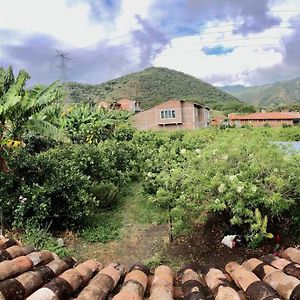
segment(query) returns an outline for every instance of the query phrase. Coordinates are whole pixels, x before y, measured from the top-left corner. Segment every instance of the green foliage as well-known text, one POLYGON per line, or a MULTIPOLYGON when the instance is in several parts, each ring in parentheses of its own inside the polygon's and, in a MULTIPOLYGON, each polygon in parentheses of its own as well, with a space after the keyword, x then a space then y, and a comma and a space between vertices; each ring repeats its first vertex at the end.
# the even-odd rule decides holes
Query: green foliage
POLYGON ((255 108, 240 101, 236 98, 192 76, 176 71, 165 68, 158 68, 152 67, 140 72, 135 73, 97 85, 87 85, 75 83, 69 83, 68 86, 71 99, 75 102, 85 101, 90 98, 94 103, 101 99, 105 99, 111 101, 115 101, 124 98, 141 101, 142 108, 146 109, 170 99, 178 99, 189 100, 203 104, 204 103, 208 105, 212 108, 227 112, 254 112, 255 108))
POLYGON ((228 89, 228 86, 221 89, 243 101, 250 104, 255 105, 262 107, 266 107, 272 111, 300 111, 300 105, 299 101, 300 97, 300 88, 299 90, 300 77, 295 79, 278 82, 272 84, 268 84, 261 86, 246 87, 242 87, 235 89, 228 89))
POLYGON ((254 248, 258 246, 262 243, 264 239, 271 239, 274 237, 272 233, 267 233, 268 218, 266 214, 263 219, 258 208, 256 208, 255 211, 252 224, 251 224, 249 233, 247 237, 250 242, 250 246, 254 247, 254 248))
POLYGON ((100 213, 95 214, 91 217, 89 219, 87 223, 81 233, 81 237, 85 240, 91 242, 106 243, 115 240, 119 238, 121 234, 122 224, 122 216, 118 211, 114 210, 115 211, 107 211, 100 213))
POLYGON ((59 245, 57 238, 54 237, 48 230, 49 229, 41 228, 41 225, 29 223, 27 222, 23 232, 20 237, 18 237, 25 245, 29 245, 33 246, 38 249, 43 250, 47 250, 53 252, 55 252, 58 256, 62 258, 63 257, 72 255, 72 252, 67 248, 63 246, 59 245))
POLYGON ((108 141, 95 145, 69 145, 69 147, 58 147, 33 155, 22 149, 14 152, 9 162, 14 172, 7 174, 0 174, 0 203, 7 222, 19 228, 28 219, 43 225, 51 223, 53 228, 61 229, 68 228, 78 228, 82 226, 82 221, 99 209, 116 204, 118 190, 128 183, 132 174, 131 167, 131 161, 135 152, 132 148, 133 146, 125 142, 108 141), (103 198, 99 195, 101 189, 103 198), (94 194, 97 190, 98 194, 94 194))
POLYGON ((258 221, 255 217, 255 210, 258 209, 268 216, 270 220, 283 213, 293 215, 299 196, 300 173, 299 168, 299 155, 287 155, 279 148, 269 142, 278 135, 278 128, 274 133, 272 128, 268 129, 245 128, 241 129, 227 129, 219 131, 215 129, 193 131, 182 135, 170 133, 142 133, 138 138, 140 143, 146 146, 138 153, 143 157, 147 157, 142 167, 144 189, 149 195, 149 199, 158 206, 166 209, 170 206, 175 234, 185 231, 196 223, 202 221, 207 213, 212 211, 221 215, 229 216, 230 224, 242 227, 249 236, 250 242, 257 243, 267 236, 266 231, 258 232, 253 231, 258 221))
POLYGON ((107 183, 103 182, 98 183, 100 184, 95 184, 92 188, 92 193, 96 200, 99 207, 107 209, 108 208, 112 208, 116 207, 118 199, 119 194, 119 190, 118 189, 114 184, 110 182, 107 183))
POLYGON ((49 111, 49 107, 54 103, 58 101, 62 97, 57 81, 48 87, 35 90, 30 92, 25 90, 26 82, 31 77, 22 69, 15 80, 14 78, 11 67, 6 71, 1 68, 0 83, 0 142, 8 138, 20 140, 23 134, 29 130, 62 141, 67 141, 67 140, 63 133, 46 120, 45 110, 49 111))
MULTIPOLYGON (((130 114, 126 112, 114 110, 109 111, 102 108, 98 108, 94 105, 90 104, 78 104, 76 105, 70 106, 62 116, 61 127, 66 130, 73 142, 80 143, 96 144, 104 140, 114 137, 115 133, 117 135, 116 131, 117 125, 122 124, 129 126, 129 118, 130 114)), ((121 140, 121 132, 119 132, 119 140, 121 140)), ((128 139, 128 137, 124 135, 124 139, 128 139)))

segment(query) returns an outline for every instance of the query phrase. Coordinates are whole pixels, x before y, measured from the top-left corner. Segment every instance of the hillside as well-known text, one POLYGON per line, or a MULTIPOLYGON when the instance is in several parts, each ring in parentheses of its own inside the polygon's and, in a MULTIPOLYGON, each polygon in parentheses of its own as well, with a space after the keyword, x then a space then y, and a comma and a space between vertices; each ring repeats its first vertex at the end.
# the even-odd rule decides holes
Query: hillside
POLYGON ((275 107, 293 107, 298 106, 294 104, 300 105, 300 78, 291 80, 283 81, 265 85, 249 87, 237 86, 227 87, 229 86, 221 87, 221 90, 227 92, 241 100, 249 104, 264 107, 270 108, 275 107))
POLYGON ((71 100, 75 102, 86 101, 99 101, 101 98, 109 101, 115 101, 123 98, 127 98, 141 101, 142 108, 148 108, 158 103, 160 103, 172 98, 188 100, 192 100, 199 103, 209 105, 211 108, 227 112, 238 111, 252 111, 254 107, 250 107, 233 96, 226 93, 192 76, 176 71, 165 68, 160 68, 152 67, 140 72, 134 73, 96 85, 92 85, 75 83, 68 83, 71 100))

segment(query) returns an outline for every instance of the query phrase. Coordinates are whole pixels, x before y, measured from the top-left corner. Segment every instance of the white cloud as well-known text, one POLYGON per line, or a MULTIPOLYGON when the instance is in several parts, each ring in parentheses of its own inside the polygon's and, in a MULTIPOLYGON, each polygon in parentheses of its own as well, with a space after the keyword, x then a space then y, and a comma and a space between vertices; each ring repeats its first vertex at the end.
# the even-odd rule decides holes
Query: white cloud
POLYGON ((134 6, 132 0, 123 0, 119 17, 117 18, 115 22, 116 26, 116 31, 119 33, 127 33, 135 29, 138 25, 138 23, 135 17, 137 15, 144 19, 148 18, 149 8, 153 1, 153 0, 134 1, 134 6))
POLYGON ((14 29, 23 33, 24 36, 35 33, 41 33, 50 35, 67 45, 75 47, 85 46, 92 43, 96 43, 101 37, 105 36, 105 29, 100 25, 89 21, 89 8, 88 4, 80 3, 71 7, 61 0, 53 0, 49 1, 41 0, 28 0, 24 1, 14 0, 0 0, 0 28, 7 29, 14 29))
MULTIPOLYGON (((89 64, 92 59, 109 66, 113 70, 109 74, 113 77, 148 65, 152 57, 159 53, 153 61, 153 65, 167 67, 185 72, 216 84, 233 84, 238 83, 249 84, 251 76, 257 72, 285 63, 285 49, 283 45, 287 41, 286 37, 293 35, 293 29, 287 27, 295 27, 300 25, 289 21, 291 17, 299 15, 300 1, 291 0, 279 1, 271 9, 270 13, 281 18, 284 22, 258 34, 248 34, 246 39, 243 35, 234 34, 234 30, 245 21, 240 19, 240 24, 230 22, 222 23, 213 20, 206 24, 206 30, 197 36, 189 33, 184 36, 171 39, 171 43, 163 52, 155 51, 156 43, 162 50, 168 42, 167 34, 184 34, 184 30, 189 29, 185 22, 181 24, 180 18, 163 18, 168 2, 164 3, 157 0, 120 0, 120 4, 110 10, 99 0, 99 7, 97 2, 78 0, 0 0, 0 39, 5 42, 0 46, 0 60, 6 64, 12 63, 20 67, 27 67, 30 72, 37 59, 31 56, 32 49, 37 50, 35 56, 42 51, 45 55, 40 55, 40 64, 45 58, 45 64, 56 47, 66 51, 76 48, 87 47, 80 51, 71 52, 72 66, 79 65, 85 70, 86 74, 82 74, 87 81, 90 73, 97 73, 92 66, 82 67, 89 64), (213 47, 219 44, 226 48, 235 48, 232 52, 220 56, 206 55, 203 51, 203 47, 213 47), (137 36, 129 32, 142 31, 137 42, 137 36), (165 27, 159 28, 155 26, 160 23, 164 23, 165 27), (38 47, 34 46, 41 40, 45 40, 38 47), (147 63, 139 64, 144 56, 147 63), (123 66, 118 63, 122 55, 123 66), (167 25, 174 24, 172 31, 167 25), (153 3, 158 3, 153 11, 153 3), (20 46, 14 48, 10 46, 20 46)), ((178 1, 174 0, 174 7, 180 16, 181 8, 178 1)), ((205 8, 201 17, 205 17, 205 8)), ((43 75, 48 78, 49 74, 43 75)), ((188 9, 189 14, 193 13, 188 9)))
POLYGON ((230 22, 217 25, 212 23, 208 24, 205 30, 198 36, 190 36, 173 39, 169 47, 164 50, 161 54, 157 56, 153 63, 156 66, 166 67, 182 71, 217 85, 230 84, 249 84, 248 79, 249 74, 257 69, 262 69, 271 67, 282 62, 283 58, 282 49, 282 38, 291 35, 294 29, 288 28, 278 28, 283 26, 278 26, 257 34, 252 34, 245 37, 241 35, 233 34, 234 26, 230 22), (206 55, 203 51, 203 47, 213 47, 217 45, 221 45, 226 48, 233 48, 233 52, 222 55, 206 55))

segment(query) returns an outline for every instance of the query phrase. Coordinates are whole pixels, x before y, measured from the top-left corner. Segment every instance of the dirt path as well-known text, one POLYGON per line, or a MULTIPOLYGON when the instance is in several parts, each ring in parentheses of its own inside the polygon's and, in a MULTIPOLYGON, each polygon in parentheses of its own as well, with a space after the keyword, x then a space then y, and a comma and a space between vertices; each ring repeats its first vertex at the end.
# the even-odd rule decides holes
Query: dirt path
POLYGON ((79 241, 75 247, 76 256, 83 260, 93 258, 105 264, 112 262, 120 262, 127 267, 137 262, 145 262, 150 261, 168 245, 168 228, 167 224, 144 224, 143 222, 139 222, 137 214, 138 206, 140 201, 144 201, 141 194, 141 190, 138 186, 137 191, 133 197, 129 197, 123 204, 122 209, 123 222, 124 226, 122 230, 121 238, 115 241, 109 242, 105 244, 97 243, 90 243, 79 241))

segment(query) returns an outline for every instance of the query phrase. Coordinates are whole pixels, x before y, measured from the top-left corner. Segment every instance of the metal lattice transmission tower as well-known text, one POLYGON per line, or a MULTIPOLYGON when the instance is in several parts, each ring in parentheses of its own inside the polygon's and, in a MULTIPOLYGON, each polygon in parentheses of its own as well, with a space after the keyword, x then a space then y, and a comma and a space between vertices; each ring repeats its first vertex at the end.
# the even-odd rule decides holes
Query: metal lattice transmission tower
POLYGON ((57 66, 58 69, 60 69, 60 78, 64 84, 69 78, 68 77, 68 63, 70 60, 69 54, 65 52, 58 50, 56 50, 57 54, 55 57, 58 59, 59 63, 57 66))

